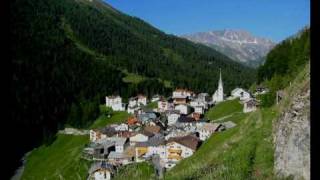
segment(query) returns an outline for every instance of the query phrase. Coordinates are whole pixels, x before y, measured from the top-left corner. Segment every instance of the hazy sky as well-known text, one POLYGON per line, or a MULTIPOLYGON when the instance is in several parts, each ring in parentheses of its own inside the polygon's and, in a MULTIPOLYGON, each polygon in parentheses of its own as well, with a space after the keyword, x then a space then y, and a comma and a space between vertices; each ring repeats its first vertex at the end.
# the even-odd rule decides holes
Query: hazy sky
POLYGON ((250 32, 257 36, 266 37, 278 42, 295 33, 303 27, 310 24, 310 0, 104 0, 117 9, 127 14, 138 17, 167 33, 176 35, 213 30, 230 29, 242 29, 250 32))

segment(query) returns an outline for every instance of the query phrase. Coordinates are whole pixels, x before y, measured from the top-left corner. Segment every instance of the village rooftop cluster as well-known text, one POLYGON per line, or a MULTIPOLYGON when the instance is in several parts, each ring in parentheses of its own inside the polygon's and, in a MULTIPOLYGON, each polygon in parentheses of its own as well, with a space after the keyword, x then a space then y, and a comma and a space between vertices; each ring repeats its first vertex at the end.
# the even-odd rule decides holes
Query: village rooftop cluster
MULTIPOLYGON (((256 110, 257 102, 250 93, 241 88, 237 88, 232 91, 230 97, 224 99, 222 79, 220 72, 219 86, 211 98, 208 93, 203 93, 195 94, 194 92, 184 89, 177 89, 172 92, 172 96, 167 98, 157 95, 153 96, 150 101, 158 103, 158 107, 154 109, 148 109, 144 107, 147 105, 147 97, 142 95, 130 98, 127 107, 123 104, 121 96, 106 96, 106 106, 111 108, 115 111, 126 111, 131 114, 126 123, 109 125, 103 128, 90 130, 90 144, 83 150, 83 157, 94 161, 89 171, 88 179, 100 179, 104 180, 109 179, 113 176, 116 168, 124 165, 146 161, 150 161, 154 166, 158 175, 161 177, 164 171, 172 168, 183 159, 192 156, 205 140, 206 141, 214 132, 223 131, 237 125, 231 121, 220 123, 214 123, 210 122, 204 118, 204 113, 211 107, 227 99, 232 99, 239 98, 244 105, 243 112, 250 112, 256 110)), ((265 93, 266 89, 259 89, 257 93, 265 93)))

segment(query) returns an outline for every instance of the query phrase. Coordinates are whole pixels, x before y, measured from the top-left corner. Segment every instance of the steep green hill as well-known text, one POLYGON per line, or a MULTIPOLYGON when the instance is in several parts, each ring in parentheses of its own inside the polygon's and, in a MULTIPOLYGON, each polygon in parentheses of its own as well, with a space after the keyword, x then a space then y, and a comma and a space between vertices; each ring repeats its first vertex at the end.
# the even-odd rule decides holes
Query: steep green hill
MULTIPOLYGON (((286 95, 280 104, 270 104, 270 107, 261 107, 255 112, 245 114, 240 111, 240 107, 236 100, 232 101, 226 101, 210 109, 206 115, 206 117, 214 121, 232 121, 236 123, 236 127, 227 131, 217 133, 209 138, 194 155, 189 158, 183 160, 171 170, 166 173, 165 179, 267 179, 282 179, 274 173, 275 162, 274 139, 273 128, 279 121, 279 115, 283 114, 284 110, 292 110, 289 106, 301 91, 307 91, 310 81, 308 74, 310 73, 309 54, 310 50, 309 37, 309 29, 304 29, 299 35, 284 41, 277 46, 268 54, 266 64, 259 69, 259 75, 265 85, 271 89, 270 95, 278 90, 282 89, 286 95)), ((308 153, 297 150, 297 156, 307 159, 308 153)), ((300 144, 293 148, 299 148, 308 142, 298 139, 300 144)), ((280 137, 280 139, 290 139, 293 135, 286 137, 280 137)), ((276 97, 267 95, 273 102, 276 97)), ((286 124, 290 130, 293 128, 291 124, 286 124)), ((285 160, 278 158, 278 164, 285 160)), ((308 137, 308 132, 304 132, 304 136, 308 137)), ((295 164, 294 160, 289 160, 291 164, 295 164)), ((294 168, 286 170, 293 172, 294 168)), ((287 145, 277 144, 282 147, 287 145)), ((278 129, 281 135, 282 129, 278 129)), ((292 147, 296 143, 291 142, 292 147)), ((279 152, 284 154, 287 152, 279 152)))
MULTIPOLYGON (((57 179, 61 178, 66 179, 85 179, 87 176, 87 172, 91 165, 91 163, 87 161, 80 158, 83 149, 85 145, 89 143, 89 136, 82 136, 57 134, 53 144, 43 145, 33 150, 27 158, 27 159, 24 171, 22 175, 22 179, 28 180, 35 179, 57 179)), ((89 128, 100 128, 113 123, 118 123, 125 122, 128 116, 127 112, 122 112, 114 112, 110 118, 104 116, 100 116, 89 128)), ((147 165, 143 166, 137 166, 143 169, 143 167, 147 168, 147 165)))
POLYGON ((48 146, 44 145, 32 151, 32 153, 28 156, 23 175, 22 176, 21 180, 42 179, 52 179, 52 180, 61 178, 66 179, 85 179, 87 175, 87 172, 91 164, 87 161, 80 159, 81 153, 85 145, 85 144, 89 142, 89 137, 87 136, 60 135, 59 135, 58 134, 56 140, 52 144, 48 146))
POLYGON ((140 19, 123 14, 100 0, 94 0, 90 2, 86 0, 13 0, 10 5, 10 54, 12 58, 12 67, 13 73, 11 86, 12 90, 12 127, 24 135, 19 138, 25 144, 13 144, 19 156, 36 145, 40 145, 44 137, 48 142, 57 129, 63 127, 66 121, 74 126, 79 127, 89 126, 98 115, 99 104, 103 103, 105 95, 116 93, 122 95, 125 100, 129 97, 138 93, 143 93, 150 96, 156 93, 168 95, 173 87, 187 87, 197 91, 205 91, 211 93, 216 89, 218 78, 218 67, 222 69, 224 84, 227 92, 236 86, 248 87, 255 79, 254 70, 233 62, 225 56, 209 48, 163 33, 140 19), (130 73, 135 76, 128 77, 124 72, 130 73), (144 77, 142 82, 140 77, 144 77))
POLYGON ((264 65, 260 66, 258 70, 258 82, 261 82, 270 80, 278 83, 270 88, 276 89, 280 89, 285 87, 295 78, 297 73, 301 71, 306 63, 310 60, 310 28, 306 28, 302 30, 295 36, 287 39, 275 46, 268 54, 265 61, 264 65))
POLYGON ((268 87, 271 91, 267 94, 259 97, 262 101, 262 106, 270 106, 275 102, 276 92, 283 89, 291 84, 296 77, 298 73, 302 71, 304 67, 310 60, 310 28, 304 28, 295 35, 285 40, 274 47, 267 55, 265 64, 258 68, 258 83, 268 87))

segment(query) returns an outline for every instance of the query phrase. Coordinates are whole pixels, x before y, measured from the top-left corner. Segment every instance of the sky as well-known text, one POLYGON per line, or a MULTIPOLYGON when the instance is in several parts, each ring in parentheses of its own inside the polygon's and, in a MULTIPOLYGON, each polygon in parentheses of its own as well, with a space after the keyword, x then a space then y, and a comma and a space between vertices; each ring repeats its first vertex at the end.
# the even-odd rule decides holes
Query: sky
POLYGON ((215 30, 232 29, 242 29, 250 32, 255 36, 268 38, 276 42, 278 42, 296 33, 305 26, 310 24, 310 0, 103 0, 115 8, 129 15, 137 17, 149 23, 153 26, 169 34, 179 35, 197 32, 203 32, 215 30))

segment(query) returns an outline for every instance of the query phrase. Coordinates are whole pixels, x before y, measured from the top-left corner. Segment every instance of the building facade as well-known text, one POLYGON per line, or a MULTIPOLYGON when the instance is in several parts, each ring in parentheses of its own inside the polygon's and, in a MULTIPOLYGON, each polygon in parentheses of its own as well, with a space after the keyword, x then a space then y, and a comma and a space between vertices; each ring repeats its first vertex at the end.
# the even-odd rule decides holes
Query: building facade
POLYGON ((219 81, 218 88, 215 92, 212 97, 212 101, 215 103, 218 103, 223 101, 224 99, 223 89, 223 85, 221 73, 221 68, 220 71, 220 76, 219 81))
POLYGON ((107 107, 111 107, 114 111, 124 111, 125 109, 125 107, 123 103, 122 102, 122 98, 119 96, 106 96, 106 105, 107 107))

